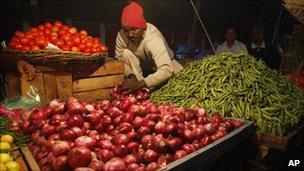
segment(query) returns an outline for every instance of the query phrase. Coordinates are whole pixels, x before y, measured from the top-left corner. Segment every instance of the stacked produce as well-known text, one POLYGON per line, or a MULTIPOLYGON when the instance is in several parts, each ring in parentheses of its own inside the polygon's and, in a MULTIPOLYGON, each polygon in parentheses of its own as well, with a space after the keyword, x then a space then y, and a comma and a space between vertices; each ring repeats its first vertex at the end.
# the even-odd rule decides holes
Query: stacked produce
POLYGON ((296 70, 295 70, 286 74, 287 77, 298 87, 303 90, 304 90, 304 68, 296 70))
POLYGON ((28 136, 23 135, 19 133, 12 131, 10 128, 12 122, 10 118, 6 116, 12 116, 7 113, 8 110, 5 110, 0 108, 0 138, 0 171, 18 171, 20 167, 18 163, 12 160, 16 157, 12 154, 13 150, 19 147, 28 143, 28 136))
POLYGON ((56 21, 54 24, 47 22, 36 27, 32 27, 25 33, 20 31, 16 31, 14 37, 12 37, 9 43, 8 47, 13 50, 30 51, 38 51, 42 49, 46 49, 49 43, 55 45, 59 48, 64 51, 80 52, 89 53, 96 53, 107 52, 108 48, 101 42, 99 38, 94 38, 88 35, 87 31, 82 30, 78 32, 77 28, 64 25, 60 21, 56 21))
POLYGON ((196 109, 188 109, 177 107, 170 105, 155 105, 151 102, 147 100, 148 92, 144 90, 138 92, 130 95, 123 95, 113 88, 112 95, 113 99, 94 102, 87 102, 74 98, 70 98, 65 101, 52 100, 46 107, 33 109, 30 114, 29 121, 23 121, 29 123, 24 131, 31 135, 31 140, 29 148, 37 161, 42 170, 73 170, 79 171, 83 169, 89 170, 103 170, 107 171, 126 170, 132 171, 137 169, 142 170, 155 170, 166 165, 171 162, 181 158, 223 137, 235 129, 243 125, 242 121, 222 117, 217 114, 211 116, 207 116, 204 109, 200 108, 196 109))
POLYGON ((300 89, 296 88, 289 80, 274 70, 269 69, 262 61, 257 61, 254 57, 243 53, 239 54, 226 53, 207 57, 202 60, 189 63, 181 73, 170 80, 160 89, 152 93, 150 99, 155 102, 162 103, 168 103, 186 107, 201 107, 205 108, 212 113, 219 111, 226 116, 231 116, 237 118, 249 119, 255 122, 260 132, 281 136, 288 131, 294 125, 298 123, 304 114, 304 96, 300 89))

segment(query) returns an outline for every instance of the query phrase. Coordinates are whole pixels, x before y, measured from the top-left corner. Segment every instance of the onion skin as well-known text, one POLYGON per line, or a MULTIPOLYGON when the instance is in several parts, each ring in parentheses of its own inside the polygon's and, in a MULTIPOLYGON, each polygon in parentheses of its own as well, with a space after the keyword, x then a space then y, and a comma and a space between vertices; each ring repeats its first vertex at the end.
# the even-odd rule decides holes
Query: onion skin
POLYGON ((57 171, 65 170, 69 170, 69 168, 67 162, 67 158, 68 160, 67 156, 60 156, 54 159, 56 160, 53 160, 52 165, 54 170, 57 171))
POLYGON ((104 170, 107 171, 124 171, 126 170, 126 166, 122 159, 120 158, 115 157, 113 158, 109 161, 105 163, 104 170))
POLYGON ((92 158, 91 152, 88 148, 84 147, 76 147, 69 151, 68 156, 68 165, 72 168, 74 169, 78 167, 84 167, 88 166, 91 162, 92 158))

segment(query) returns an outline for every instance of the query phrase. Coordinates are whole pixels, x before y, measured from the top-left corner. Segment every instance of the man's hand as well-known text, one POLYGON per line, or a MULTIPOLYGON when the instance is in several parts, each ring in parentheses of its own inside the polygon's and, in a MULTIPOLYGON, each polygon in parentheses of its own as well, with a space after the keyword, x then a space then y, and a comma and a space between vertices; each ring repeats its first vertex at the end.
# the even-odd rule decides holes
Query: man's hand
POLYGON ((139 90, 143 87, 147 85, 145 83, 142 79, 142 81, 138 81, 136 77, 134 76, 136 75, 131 75, 130 77, 129 75, 129 79, 128 77, 124 82, 119 85, 118 84, 118 89, 123 92, 129 93, 134 92, 134 91, 139 90))
POLYGON ((36 68, 34 67, 30 64, 23 60, 19 60, 21 61, 18 61, 17 65, 17 69, 21 75, 22 78, 24 78, 28 76, 27 80, 29 81, 33 80, 35 76, 36 68))

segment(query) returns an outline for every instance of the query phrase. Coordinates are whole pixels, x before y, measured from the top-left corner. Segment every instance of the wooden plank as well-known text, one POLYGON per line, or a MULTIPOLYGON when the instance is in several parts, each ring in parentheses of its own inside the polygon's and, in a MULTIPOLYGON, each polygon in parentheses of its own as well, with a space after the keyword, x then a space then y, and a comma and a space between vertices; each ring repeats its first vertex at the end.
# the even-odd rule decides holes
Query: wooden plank
POLYGON ((44 84, 44 80, 43 73, 37 73, 36 72, 35 77, 32 81, 31 83, 33 87, 37 90, 37 94, 38 92, 40 97, 41 102, 46 102, 45 89, 44 84))
POLYGON ((32 155, 29 149, 27 148, 29 147, 21 147, 21 151, 26 160, 32 171, 40 171, 40 169, 36 161, 32 155))
POLYGON ((57 98, 57 92, 56 77, 56 73, 55 73, 47 72, 49 73, 44 73, 44 77, 45 91, 45 96, 47 101, 50 101, 54 99, 55 98, 57 98))
POLYGON ((21 92, 20 85, 20 80, 18 75, 17 74, 9 73, 6 76, 6 81, 7 83, 6 88, 6 92, 8 100, 11 101, 15 99, 15 97, 20 96, 21 92))
POLYGON ((69 97, 73 96, 73 92, 72 75, 69 73, 63 72, 61 73, 57 73, 56 76, 56 82, 57 88, 58 98, 63 99, 67 99, 69 97))
POLYGON ((100 100, 107 99, 110 95, 109 96, 111 88, 107 89, 103 89, 93 90, 81 92, 76 92, 74 93, 74 97, 78 97, 82 99, 89 100, 100 100))
POLYGON ((231 149, 235 148, 242 142, 250 138, 251 134, 251 130, 250 129, 252 125, 252 122, 245 122, 245 124, 241 127, 233 131, 224 137, 206 146, 201 149, 194 152, 182 158, 175 161, 160 169, 157 170, 160 171, 166 171, 170 170, 179 171, 189 170, 189 168, 194 171, 204 170, 204 168, 205 168, 218 159, 226 153, 230 151, 231 149))
POLYGON ((13 155, 14 161, 15 161, 19 164, 20 168, 19 170, 22 171, 27 171, 29 170, 26 164, 26 163, 23 158, 21 151, 20 152, 18 148, 16 151, 15 149, 12 153, 12 157, 13 155))
POLYGON ((21 88, 21 96, 26 96, 30 89, 30 82, 26 79, 28 78, 20 78, 21 88))
POLYGON ((77 79, 91 77, 103 76, 119 74, 123 74, 124 70, 124 66, 123 61, 119 60, 108 60, 106 63, 92 71, 89 71, 87 68, 84 72, 83 70, 73 71, 73 79, 77 79))
POLYGON ((100 77, 89 78, 81 79, 73 81, 73 92, 85 91, 90 90, 94 90, 104 88, 114 87, 114 86, 118 85, 119 82, 123 80, 123 74, 118 74, 120 75, 115 75, 100 77))

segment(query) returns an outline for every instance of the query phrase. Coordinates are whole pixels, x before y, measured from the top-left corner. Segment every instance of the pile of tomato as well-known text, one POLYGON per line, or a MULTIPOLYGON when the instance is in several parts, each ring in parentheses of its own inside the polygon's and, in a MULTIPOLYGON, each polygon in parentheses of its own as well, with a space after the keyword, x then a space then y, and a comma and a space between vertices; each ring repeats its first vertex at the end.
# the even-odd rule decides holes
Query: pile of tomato
POLYGON ((286 74, 287 77, 298 87, 303 90, 304 90, 304 68, 296 70, 295 70, 286 74))
POLYGON ((32 27, 26 32, 16 31, 14 35, 11 39, 8 45, 9 49, 25 51, 36 51, 47 48, 49 42, 59 48, 64 51, 80 52, 89 53, 96 53, 107 52, 108 48, 101 42, 99 38, 90 36, 88 35, 87 31, 83 30, 78 31, 76 27, 70 27, 66 25, 59 21, 53 23, 47 22, 36 27, 32 27))

